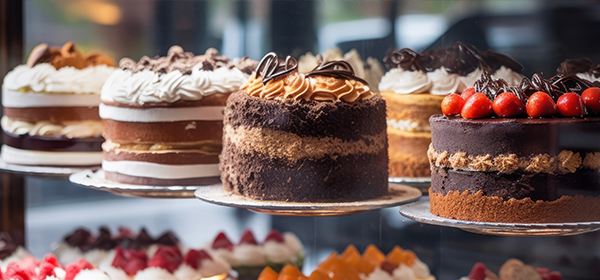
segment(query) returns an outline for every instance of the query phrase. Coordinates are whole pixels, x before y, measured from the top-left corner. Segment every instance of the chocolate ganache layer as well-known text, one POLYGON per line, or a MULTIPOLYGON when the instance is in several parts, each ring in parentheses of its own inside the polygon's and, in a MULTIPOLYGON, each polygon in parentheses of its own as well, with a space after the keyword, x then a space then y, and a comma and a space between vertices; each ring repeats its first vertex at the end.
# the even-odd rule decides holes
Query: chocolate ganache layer
POLYGON ((101 146, 105 138, 99 137, 75 138, 71 139, 67 138, 62 138, 38 136, 31 136, 26 134, 20 135, 14 134, 9 132, 3 131, 3 143, 9 146, 20 149, 42 151, 69 152, 101 152, 102 150, 101 146))

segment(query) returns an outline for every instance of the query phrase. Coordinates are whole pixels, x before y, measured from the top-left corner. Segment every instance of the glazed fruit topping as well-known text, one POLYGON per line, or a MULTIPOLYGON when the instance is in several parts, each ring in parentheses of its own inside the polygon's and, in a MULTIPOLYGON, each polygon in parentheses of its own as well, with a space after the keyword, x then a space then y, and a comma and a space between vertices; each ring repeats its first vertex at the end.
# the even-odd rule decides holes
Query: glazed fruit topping
POLYGON ((471 87, 466 89, 460 95, 465 101, 467 100, 476 93, 476 92, 475 88, 471 87))
POLYGON ((119 247, 115 248, 116 254, 111 266, 123 269, 124 272, 129 275, 135 275, 139 270, 143 270, 147 265, 148 261, 148 257, 144 251, 138 251, 131 249, 125 250, 119 247))
POLYGON ((65 270, 66 272, 65 280, 73 280, 77 274, 79 274, 80 271, 85 270, 90 270, 95 268, 95 266, 88 262, 84 259, 79 259, 79 260, 66 266, 65 270))
POLYGON ((461 111, 461 116, 466 119, 470 119, 481 118, 488 116, 493 112, 493 103, 489 100, 485 94, 481 93, 476 93, 468 99, 465 103, 461 111))
POLYGON ((159 267, 164 269, 172 273, 173 273, 178 266, 183 262, 183 257, 178 247, 174 246, 169 247, 161 246, 157 251, 153 257, 148 263, 148 267, 159 267))
POLYGON ((251 230, 247 229, 245 229, 239 242, 240 245, 243 244, 257 245, 258 244, 251 230))
POLYGON ((224 232, 220 232, 217 236, 213 242, 212 247, 214 249, 218 249, 222 248, 226 249, 230 251, 233 251, 233 245, 224 232))
POLYGON ((5 273, 3 279, 18 280, 35 280, 34 272, 30 272, 22 268, 21 268, 19 264, 15 262, 9 264, 5 273))
POLYGON ((537 118, 542 117, 556 115, 558 111, 557 107, 552 98, 547 94, 543 92, 535 92, 529 99, 526 106, 526 111, 529 116, 533 118, 537 118))
POLYGON ((592 112, 596 114, 600 114, 600 89, 596 87, 592 87, 585 90, 581 95, 583 102, 588 110, 588 111, 592 112))
POLYGON ((452 115, 460 114, 465 101, 460 95, 456 94, 450 94, 445 97, 442 102, 441 106, 443 114, 447 116, 452 115))
POLYGON ((468 277, 469 280, 484 280, 486 277, 486 273, 487 269, 485 265, 482 263, 476 263, 472 269, 468 277))
POLYGON ((198 250, 194 250, 192 249, 188 251, 184 257, 184 263, 185 263, 195 269, 199 269, 201 266, 203 260, 212 260, 212 257, 206 251, 202 249, 198 250))
POLYGON ((548 268, 543 268, 540 267, 536 268, 536 270, 541 276, 543 280, 562 280, 562 275, 560 272, 554 271, 550 272, 548 268))
POLYGON ((525 107, 519 98, 514 94, 510 92, 505 92, 498 95, 495 99, 493 103, 493 110, 495 114, 501 117, 513 117, 518 116, 523 114, 525 110, 525 107))
POLYGON ((586 113, 584 104, 581 98, 578 94, 572 92, 563 95, 558 98, 557 104, 556 104, 561 115, 568 117, 583 117, 586 113))
POLYGON ((280 232, 276 230, 271 230, 265 239, 265 242, 269 241, 273 241, 279 243, 283 243, 284 241, 284 239, 280 232))

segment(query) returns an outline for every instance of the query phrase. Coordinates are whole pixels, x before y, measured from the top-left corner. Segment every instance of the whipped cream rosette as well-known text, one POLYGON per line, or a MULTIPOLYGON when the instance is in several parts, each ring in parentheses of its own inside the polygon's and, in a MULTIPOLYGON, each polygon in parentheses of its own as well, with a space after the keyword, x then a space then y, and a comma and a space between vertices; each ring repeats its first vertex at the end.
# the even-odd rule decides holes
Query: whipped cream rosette
POLYGON ((154 58, 144 57, 137 62, 127 58, 122 59, 118 69, 109 77, 102 89, 100 110, 106 141, 102 146, 104 153, 103 167, 107 179, 128 184, 157 185, 195 185, 215 183, 219 181, 218 156, 221 150, 223 107, 228 96, 239 89, 250 74, 256 63, 247 57, 233 61, 221 55, 214 49, 209 49, 202 55, 185 52, 178 46, 174 46, 169 49, 167 56, 154 58))
POLYGON ((212 243, 207 246, 207 250, 228 262, 234 270, 238 272, 240 279, 256 279, 260 273, 265 267, 269 267, 276 271, 280 271, 286 264, 292 264, 302 268, 305 255, 302 244, 295 234, 288 232, 282 234, 275 230, 270 232, 262 243, 258 243, 251 230, 245 229, 239 242, 235 246, 223 232, 219 233, 212 243))
POLYGON ((72 42, 68 42, 60 48, 49 48, 47 44, 40 44, 32 51, 26 64, 17 66, 4 77, 2 88, 4 113, 1 122, 3 134, 2 158, 6 163, 28 165, 57 166, 86 166, 99 165, 102 159, 101 144, 103 142, 101 125, 98 110, 102 85, 115 69, 113 60, 105 55, 95 52, 83 54, 76 50, 72 42))
POLYGON ((431 139, 430 126, 428 120, 431 115, 441 113, 440 105, 444 96, 453 93, 459 93, 471 86, 480 78, 484 71, 492 73, 494 77, 505 79, 510 85, 517 85, 522 79, 521 71, 522 67, 519 63, 504 55, 489 51, 484 52, 480 51, 473 46, 458 42, 447 48, 423 51, 419 53, 409 49, 394 50, 384 60, 390 70, 383 76, 379 84, 379 89, 387 104, 387 119, 389 143, 389 163, 390 177, 430 177, 429 163, 427 159, 427 150, 431 139))

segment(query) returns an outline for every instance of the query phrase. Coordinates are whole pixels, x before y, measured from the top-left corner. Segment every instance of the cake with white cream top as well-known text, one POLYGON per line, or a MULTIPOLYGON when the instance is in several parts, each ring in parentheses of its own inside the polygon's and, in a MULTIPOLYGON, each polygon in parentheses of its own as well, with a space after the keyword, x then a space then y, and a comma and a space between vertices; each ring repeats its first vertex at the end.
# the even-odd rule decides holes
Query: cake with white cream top
POLYGON ((4 115, 1 120, 3 134, 2 159, 6 162, 12 164, 48 166, 88 166, 99 165, 102 160, 101 144, 103 140, 101 136, 102 128, 98 112, 102 85, 115 69, 113 60, 107 56, 96 52, 83 54, 76 50, 72 42, 68 42, 60 48, 49 48, 47 44, 40 44, 32 51, 26 65, 19 65, 5 76, 2 87, 2 102, 4 109, 4 115))
POLYGON ((169 49, 167 57, 143 58, 138 62, 124 57, 119 64, 120 68, 109 77, 102 89, 100 110, 106 142, 102 146, 104 153, 103 168, 107 179, 121 183, 147 185, 199 185, 219 182, 218 156, 221 150, 223 108, 230 93, 238 91, 256 65, 255 61, 243 58, 235 62, 220 54, 214 49, 208 49, 204 55, 196 55, 185 51, 179 46, 174 46, 169 49))

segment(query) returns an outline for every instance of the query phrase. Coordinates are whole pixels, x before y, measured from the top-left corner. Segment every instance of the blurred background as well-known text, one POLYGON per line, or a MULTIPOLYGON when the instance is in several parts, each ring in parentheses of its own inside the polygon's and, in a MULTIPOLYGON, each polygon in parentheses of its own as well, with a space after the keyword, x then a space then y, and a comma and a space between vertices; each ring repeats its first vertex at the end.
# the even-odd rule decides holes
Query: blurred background
MULTIPOLYGON (((230 57, 248 56, 258 60, 268 51, 298 57, 307 52, 317 53, 336 47, 345 52, 355 48, 365 58, 370 56, 381 60, 392 49, 411 48, 417 51, 450 45, 457 41, 473 44, 481 50, 489 49, 510 55, 523 65, 525 76, 542 71, 549 78, 564 59, 585 57, 600 63, 600 2, 588 0, 481 0, 361 1, 339 0, 317 1, 247 1, 225 0, 202 1, 166 0, 0 0, 0 6, 5 40, 0 42, 0 74, 25 61, 29 52, 38 44, 44 42, 57 47, 70 40, 82 51, 98 50, 107 53, 117 61, 124 56, 138 60, 143 56, 165 55, 169 47, 175 44, 199 54, 211 46, 230 57)), ((475 262, 484 262, 495 272, 507 258, 515 257, 527 262, 562 272, 566 279, 600 279, 600 234, 594 233, 570 237, 515 238, 478 235, 454 229, 419 224, 400 216, 395 208, 336 218, 285 218, 204 204, 194 199, 180 200, 163 200, 119 197, 111 194, 77 187, 67 182, 26 178, 26 239, 28 247, 39 258, 65 235, 78 227, 85 227, 93 231, 104 225, 115 231, 121 225, 137 230, 145 226, 154 236, 170 228, 189 246, 202 246, 223 230, 236 241, 245 227, 253 228, 258 239, 263 239, 271 227, 295 232, 303 242, 308 254, 304 270, 307 274, 331 252, 343 250, 348 244, 355 244, 360 251, 373 242, 386 253, 396 244, 415 251, 440 280, 455 279, 467 275, 475 262)))

